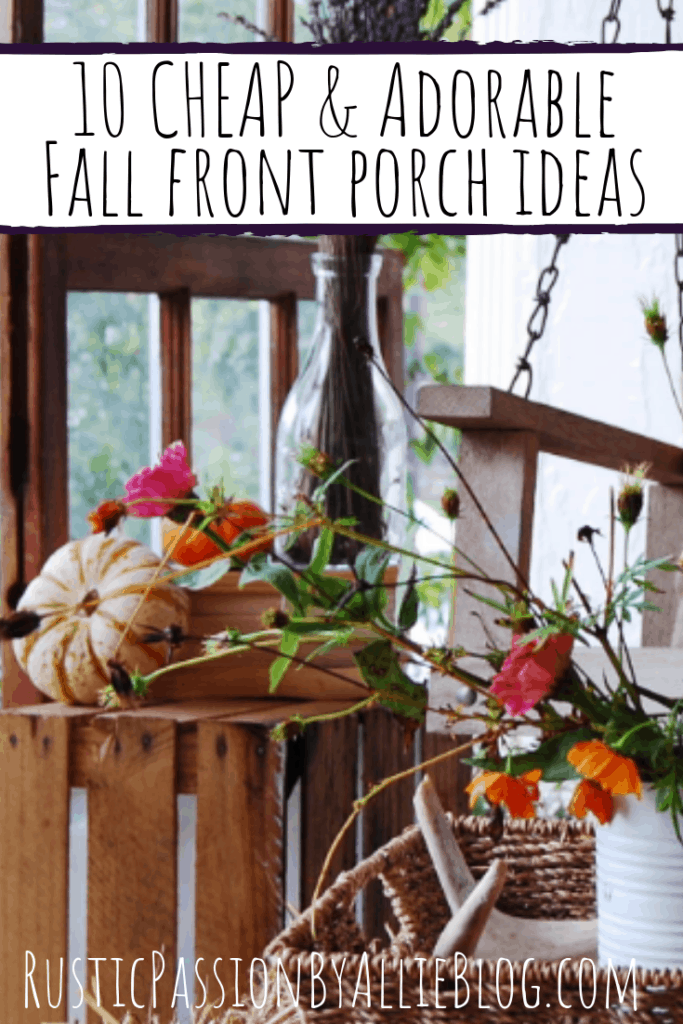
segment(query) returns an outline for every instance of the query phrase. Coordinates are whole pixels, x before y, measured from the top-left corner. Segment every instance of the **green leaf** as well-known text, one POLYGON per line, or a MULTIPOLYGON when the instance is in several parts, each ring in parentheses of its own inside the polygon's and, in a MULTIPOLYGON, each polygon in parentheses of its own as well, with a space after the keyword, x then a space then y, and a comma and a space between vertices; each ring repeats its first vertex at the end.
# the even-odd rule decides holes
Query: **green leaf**
POLYGON ((364 680, 371 689, 380 692, 379 703, 396 713, 420 721, 424 720, 427 702, 426 689, 412 682, 401 668, 396 651, 389 640, 378 640, 370 643, 359 652, 355 653, 353 657, 360 670, 364 680))
POLYGON ((358 461, 357 459, 349 459, 333 471, 330 476, 325 478, 315 490, 313 500, 317 502, 321 501, 329 487, 333 484, 339 481, 339 479, 351 465, 358 461))
POLYGON ((417 621, 419 609, 419 598, 415 583, 416 577, 416 567, 414 563, 413 565, 409 580, 401 602, 398 618, 398 624, 401 630, 408 630, 412 628, 417 621))
POLYGON ((285 673, 292 663, 291 656, 297 653, 300 641, 297 635, 285 630, 283 633, 280 645, 280 651, 286 657, 281 657, 274 660, 271 664, 269 670, 270 683, 269 688, 269 693, 274 693, 277 689, 281 680, 285 673))
POLYGON ((200 590, 210 586, 224 576, 231 569, 230 558, 222 558, 201 569, 190 570, 182 575, 175 577, 174 582, 181 586, 194 590, 200 590))
POLYGON ((373 585, 378 583, 382 580, 389 561, 389 554, 381 548, 367 546, 360 551, 355 560, 355 570, 357 577, 373 585))
POLYGON ((305 615, 305 608, 302 602, 302 596, 297 579, 292 571, 287 566, 274 562, 267 557, 259 558, 254 556, 241 573, 239 584, 240 589, 249 583, 258 580, 267 581, 287 599, 298 614, 305 615))
POLYGON ((316 658, 324 656, 336 647, 347 646, 350 641, 353 637, 355 632, 354 628, 341 630, 331 635, 329 639, 316 648, 313 652, 306 657, 306 662, 313 662, 316 658))
POLYGON ((331 555, 335 534, 330 528, 323 528, 315 542, 312 559, 308 568, 309 572, 316 574, 322 573, 327 566, 331 555))

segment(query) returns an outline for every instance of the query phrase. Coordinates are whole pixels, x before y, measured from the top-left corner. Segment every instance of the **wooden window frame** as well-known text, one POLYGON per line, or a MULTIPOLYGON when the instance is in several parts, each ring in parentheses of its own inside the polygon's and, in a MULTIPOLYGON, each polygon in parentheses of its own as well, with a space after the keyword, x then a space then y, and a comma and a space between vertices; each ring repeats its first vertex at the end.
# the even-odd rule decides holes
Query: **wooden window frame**
MULTIPOLYGON (((0 43, 39 44, 44 42, 44 0, 0 0, 0 43)), ((175 44, 178 40, 178 0, 147 0, 146 41, 161 44, 175 44)), ((266 28, 270 35, 283 42, 294 42, 294 0, 268 0, 266 28)))
MULTIPOLYGON (((282 239, 211 235, 175 236, 170 234, 70 233, 65 234, 0 236, 0 511, 2 535, 2 610, 6 613, 52 551, 68 540, 67 363, 66 310, 68 291, 105 291, 155 293, 160 297, 162 444, 181 439, 191 445, 191 298, 196 297, 268 300, 271 311, 270 377, 272 438, 285 397, 298 372, 297 343, 297 299, 315 299, 315 281, 309 257, 316 251, 315 243, 282 239)), ((382 350, 393 382, 403 387, 402 290, 403 257, 396 251, 387 251, 378 283, 378 317, 382 350)), ((7 643, 3 647, 3 706, 36 702, 39 697, 18 668, 7 643)))

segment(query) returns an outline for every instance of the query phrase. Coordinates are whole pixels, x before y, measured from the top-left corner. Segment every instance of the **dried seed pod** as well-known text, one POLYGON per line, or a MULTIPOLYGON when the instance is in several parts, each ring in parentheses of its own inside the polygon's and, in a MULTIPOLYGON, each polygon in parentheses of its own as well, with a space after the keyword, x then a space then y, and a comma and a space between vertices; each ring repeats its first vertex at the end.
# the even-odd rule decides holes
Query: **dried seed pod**
POLYGON ((445 514, 449 519, 454 520, 459 517, 460 509, 460 499, 457 491, 450 488, 446 488, 443 493, 441 500, 441 505, 445 514))
POLYGON ((36 612, 28 609, 11 613, 6 617, 0 619, 0 639, 5 640, 24 638, 36 630, 40 625, 42 617, 36 612))

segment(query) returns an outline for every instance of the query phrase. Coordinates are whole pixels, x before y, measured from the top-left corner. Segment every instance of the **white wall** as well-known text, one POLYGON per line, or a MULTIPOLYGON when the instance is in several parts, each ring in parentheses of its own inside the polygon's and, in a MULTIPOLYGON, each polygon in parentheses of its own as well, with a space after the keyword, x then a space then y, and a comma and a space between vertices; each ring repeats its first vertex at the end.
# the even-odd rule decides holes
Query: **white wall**
MULTIPOLYGON (((638 303, 639 296, 658 295, 669 318, 671 337, 667 350, 676 381, 681 381, 681 357, 677 342, 676 297, 673 267, 674 235, 601 235, 574 235, 559 255, 560 275, 553 296, 545 335, 533 351, 534 385, 530 398, 675 443, 683 443, 683 432, 657 351, 647 339, 638 303)), ((538 274, 549 260, 555 240, 552 235, 471 236, 468 241, 466 317, 465 382, 471 384, 492 384, 506 390, 526 341, 526 323, 531 312, 538 274)), ((578 572, 596 596, 600 588, 586 545, 575 545, 576 530, 585 523, 606 529, 609 485, 617 483, 617 475, 550 456, 542 456, 539 467, 531 584, 547 597, 549 577, 561 575, 560 561, 570 547, 577 548, 578 572)), ((610 4, 588 0, 509 0, 490 15, 475 19, 475 37, 481 42, 547 39, 565 42, 600 39, 600 23, 610 4)), ((664 42, 664 24, 657 11, 655 0, 622 0, 620 42, 664 42)), ((642 530, 633 534, 631 553, 640 553, 644 543, 642 530)), ((683 18, 673 24, 673 42, 683 40, 683 18)), ((640 636, 637 622, 629 633, 632 643, 640 636)))

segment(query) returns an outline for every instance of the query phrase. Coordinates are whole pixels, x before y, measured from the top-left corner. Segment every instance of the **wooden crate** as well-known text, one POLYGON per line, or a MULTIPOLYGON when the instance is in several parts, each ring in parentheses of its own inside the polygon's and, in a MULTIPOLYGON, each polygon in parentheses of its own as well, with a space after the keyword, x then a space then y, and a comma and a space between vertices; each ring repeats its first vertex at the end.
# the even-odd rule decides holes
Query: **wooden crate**
MULTIPOLYGON (((275 700, 222 700, 160 705, 133 712, 108 712, 50 704, 0 711, 0 1021, 4 1024, 50 1024, 67 1020, 66 987, 60 1006, 49 1008, 46 996, 46 961, 50 962, 52 1002, 57 1002, 60 957, 68 974, 69 799, 71 786, 86 787, 88 803, 87 957, 107 958, 99 965, 102 1001, 119 1019, 130 1008, 130 969, 137 958, 135 991, 138 1002, 149 1003, 153 950, 163 950, 167 967, 156 991, 160 1024, 168 1024, 176 970, 177 946, 177 793, 197 795, 196 851, 195 952, 202 976, 212 978, 214 960, 228 995, 225 1006, 234 1001, 234 956, 247 966, 283 926, 286 796, 297 778, 300 782, 300 818, 296 841, 301 864, 300 905, 308 904, 327 849, 349 813, 357 793, 359 755, 362 742, 363 787, 414 762, 415 749, 404 750, 402 728, 381 709, 308 727, 302 736, 286 745, 270 740, 270 727, 297 712, 306 715, 342 710, 349 702, 316 703, 275 700), (28 1009, 24 1006, 25 951, 35 955, 35 982, 41 1008, 36 1008, 29 988, 28 1009), (121 1007, 115 1007, 115 957, 120 957, 121 1007)), ((364 855, 412 821, 411 780, 382 794, 364 813, 359 840, 364 855)), ((445 804, 457 811, 458 768, 446 761, 438 777, 445 804)), ((351 832, 342 843, 332 866, 333 874, 356 863, 356 836, 351 832)), ((365 900, 364 921, 368 935, 376 934, 378 915, 372 892, 365 900)), ((424 737, 425 756, 443 749, 443 737, 424 737)), ((209 997, 217 1000, 221 993, 215 980, 209 982, 209 997)), ((241 974, 240 991, 248 993, 248 974, 241 974)), ((190 991, 194 965, 186 964, 190 991)), ((87 1024, 100 1020, 89 1010, 87 1024)))
MULTIPOLYGON (((264 697, 268 695, 269 666, 278 653, 275 648, 272 653, 260 650, 226 657, 199 667, 180 668, 161 677, 153 684, 152 696, 165 700, 264 697)), ((208 636, 232 627, 249 634, 263 628, 261 618, 265 610, 285 604, 280 595, 268 582, 255 581, 239 590, 239 571, 231 571, 205 590, 190 591, 191 607, 189 633, 194 636, 208 636)), ((334 676, 312 665, 291 667, 285 675, 277 690, 277 696, 284 698, 335 699, 362 700, 367 691, 348 649, 338 649, 316 660, 316 664, 332 671, 334 676)), ((200 643, 190 643, 183 646, 179 655, 184 660, 201 654, 200 643)), ((397 580, 397 569, 391 566, 386 575, 387 582, 392 583, 397 580)), ((310 646, 302 645, 299 656, 305 657, 314 649, 310 646)), ((350 579, 350 573, 338 573, 334 574, 350 579)))

